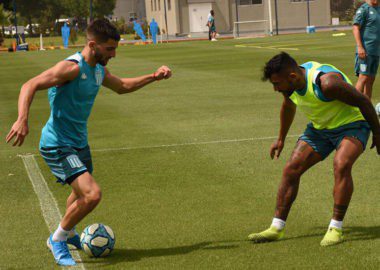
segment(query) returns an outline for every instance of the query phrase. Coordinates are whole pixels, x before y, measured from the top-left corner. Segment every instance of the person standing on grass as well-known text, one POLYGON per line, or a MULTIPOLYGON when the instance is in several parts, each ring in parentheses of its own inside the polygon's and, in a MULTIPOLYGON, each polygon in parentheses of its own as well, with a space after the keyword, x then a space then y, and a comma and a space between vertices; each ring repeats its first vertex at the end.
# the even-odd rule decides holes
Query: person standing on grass
POLYGON ((333 192, 334 204, 332 219, 325 235, 321 242, 321 246, 330 246, 343 242, 342 224, 353 192, 352 168, 355 162, 365 149, 371 129, 374 138, 371 148, 376 147, 377 152, 380 156, 380 124, 375 111, 369 98, 355 89, 346 75, 331 65, 314 62, 308 62, 298 66, 297 62, 285 52, 275 55, 265 66, 263 80, 269 80, 273 85, 275 91, 281 93, 284 99, 281 109, 280 118, 280 130, 278 139, 272 144, 270 151, 271 158, 279 158, 284 146, 286 137, 295 115, 297 106, 304 113, 310 121, 305 131, 300 137, 294 150, 283 171, 282 179, 278 190, 275 214, 270 228, 259 233, 250 234, 248 238, 255 242, 267 242, 283 239, 285 224, 292 205, 297 196, 301 176, 310 168, 327 157, 332 151, 336 150, 333 163, 335 183, 333 192))
POLYGON ((216 38, 216 32, 215 19, 215 15, 213 10, 210 11, 211 16, 209 16, 208 21, 209 32, 211 33, 211 41, 217 41, 216 38))
POLYGON ((354 18, 353 32, 357 47, 355 66, 355 71, 358 78, 356 85, 356 89, 363 93, 371 99, 373 86, 376 76, 379 64, 380 50, 380 7, 378 4, 378 0, 367 0, 364 4, 359 7, 354 18))
POLYGON ((133 92, 150 83, 171 77, 171 70, 165 66, 161 66, 155 73, 134 78, 120 78, 111 74, 105 66, 111 58, 115 57, 120 35, 114 26, 107 19, 100 19, 92 22, 87 29, 87 41, 83 50, 58 63, 53 67, 26 82, 21 89, 18 104, 18 117, 6 138, 7 143, 14 139, 13 146, 21 146, 28 133, 28 127, 29 109, 36 91, 49 88, 48 96, 51 109, 50 117, 42 131, 39 149, 42 156, 59 182, 71 186, 72 191, 68 198, 66 211, 57 229, 48 239, 47 243, 57 263, 64 266, 76 264, 69 251, 67 244, 71 244, 81 250, 79 235, 75 232, 75 226, 97 206, 101 199, 101 190, 92 175, 93 167, 87 135, 87 122, 97 94, 102 85, 120 94, 133 92))
POLYGON ((207 18, 207 22, 206 26, 207 26, 209 31, 208 32, 208 38, 210 42, 212 37, 211 32, 211 28, 209 26, 209 21, 211 17, 212 17, 211 12, 213 12, 213 10, 210 10, 210 11, 207 18))

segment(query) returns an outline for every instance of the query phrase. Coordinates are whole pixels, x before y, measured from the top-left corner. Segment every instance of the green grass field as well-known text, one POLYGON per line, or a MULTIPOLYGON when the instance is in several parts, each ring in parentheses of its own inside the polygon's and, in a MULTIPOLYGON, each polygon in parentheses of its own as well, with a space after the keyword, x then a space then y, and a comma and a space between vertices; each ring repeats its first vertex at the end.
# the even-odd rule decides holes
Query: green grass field
MULTIPOLYGON (((279 110, 283 96, 274 92, 270 84, 260 81, 262 65, 272 56, 282 50, 289 51, 300 63, 312 60, 336 65, 356 83, 353 73, 354 55, 354 39, 350 33, 343 37, 334 37, 328 32, 309 35, 304 34, 241 40, 227 40, 215 42, 188 42, 155 46, 122 46, 109 65, 111 72, 126 77, 150 73, 164 63, 173 69, 172 79, 155 83, 135 93, 119 96, 106 89, 101 89, 89 121, 89 141, 93 151, 94 177, 103 189, 103 200, 93 213, 79 224, 78 231, 91 223, 100 222, 112 227, 116 235, 116 246, 112 255, 104 259, 91 259, 81 252, 84 269, 378 269, 380 262, 380 212, 378 208, 379 158, 373 150, 367 150, 354 167, 355 192, 345 222, 346 242, 335 247, 323 248, 319 246, 332 214, 332 189, 333 185, 332 156, 312 169, 304 175, 298 196, 287 223, 286 240, 267 244, 252 244, 246 240, 249 233, 267 228, 272 219, 277 189, 283 167, 295 144, 297 135, 303 132, 308 120, 298 113, 289 134, 286 146, 280 159, 272 162, 269 157, 269 148, 279 130, 279 110)), ((21 149, 2 144, 0 148, 0 190, 1 244, 0 269, 59 269, 45 245, 49 230, 44 220, 38 198, 19 155, 33 154, 62 214, 70 189, 56 183, 46 164, 38 154, 38 146, 41 129, 50 115, 46 91, 36 94, 30 113, 30 133, 21 149)), ((17 115, 17 97, 22 83, 74 52, 70 50, 0 54, 0 137, 4 139, 17 115)), ((373 102, 380 102, 380 80, 375 83, 373 102)))

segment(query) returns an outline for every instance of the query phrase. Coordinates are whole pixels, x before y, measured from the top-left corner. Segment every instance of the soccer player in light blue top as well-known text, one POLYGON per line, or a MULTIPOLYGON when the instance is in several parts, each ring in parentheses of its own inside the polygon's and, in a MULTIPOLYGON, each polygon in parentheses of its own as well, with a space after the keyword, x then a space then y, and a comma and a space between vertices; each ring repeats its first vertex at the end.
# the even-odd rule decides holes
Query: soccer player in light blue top
POLYGON ((354 20, 353 32, 357 47, 355 70, 357 76, 359 76, 358 80, 356 84, 356 89, 368 96, 371 100, 373 86, 379 65, 380 49, 380 6, 378 6, 378 0, 367 0, 357 11, 354 20))
POLYGON ((5 139, 8 144, 14 137, 13 146, 21 146, 28 132, 28 123, 29 109, 36 91, 49 88, 48 94, 51 110, 51 116, 42 131, 40 143, 40 153, 60 183, 71 185, 72 191, 67 200, 66 212, 57 229, 48 239, 47 244, 59 265, 76 265, 69 251, 67 243, 71 244, 81 249, 79 235, 75 231, 75 226, 98 205, 101 198, 101 190, 92 175, 92 161, 87 139, 87 121, 99 89, 102 85, 120 94, 130 93, 152 82, 171 77, 171 70, 165 66, 161 66, 155 73, 134 78, 120 78, 111 74, 105 67, 110 59, 116 56, 116 51, 120 37, 115 27, 107 20, 102 19, 93 21, 87 28, 87 40, 85 48, 25 83, 21 89, 18 104, 18 118, 5 139))

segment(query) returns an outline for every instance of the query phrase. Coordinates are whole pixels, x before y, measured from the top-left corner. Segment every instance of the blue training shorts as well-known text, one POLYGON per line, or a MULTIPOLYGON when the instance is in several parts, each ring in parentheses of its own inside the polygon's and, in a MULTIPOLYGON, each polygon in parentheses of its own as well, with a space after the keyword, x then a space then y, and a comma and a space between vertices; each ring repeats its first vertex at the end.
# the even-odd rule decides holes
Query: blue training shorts
POLYGON ((342 140, 346 137, 352 137, 357 139, 361 142, 363 146, 363 150, 365 150, 368 141, 370 130, 369 124, 365 121, 359 121, 347 124, 334 129, 325 129, 319 130, 315 129, 311 123, 308 124, 306 129, 303 134, 298 139, 304 141, 307 143, 318 153, 322 156, 322 159, 325 159, 330 153, 338 148, 342 140))
POLYGON ((85 148, 81 149, 65 146, 66 147, 61 147, 45 148, 41 147, 40 152, 45 161, 50 168, 52 173, 56 176, 58 182, 62 184, 71 184, 77 177, 86 172, 92 173, 93 169, 90 149, 88 145, 85 148))
POLYGON ((376 76, 378 70, 379 64, 379 56, 369 55, 367 55, 365 59, 360 59, 356 53, 355 64, 355 72, 358 77, 360 73, 361 74, 369 76, 376 76))

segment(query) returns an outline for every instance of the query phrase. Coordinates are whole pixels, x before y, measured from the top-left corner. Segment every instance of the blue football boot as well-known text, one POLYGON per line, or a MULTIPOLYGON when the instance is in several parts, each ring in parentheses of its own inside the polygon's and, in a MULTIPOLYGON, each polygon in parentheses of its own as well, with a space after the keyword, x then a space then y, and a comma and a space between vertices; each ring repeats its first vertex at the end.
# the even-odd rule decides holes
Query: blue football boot
POLYGON ((76 233, 75 234, 73 237, 67 239, 67 244, 73 245, 74 246, 79 250, 83 249, 82 248, 80 240, 80 236, 76 233))
POLYGON ((66 241, 58 242, 53 241, 52 238, 52 234, 51 234, 47 241, 47 245, 48 247, 51 251, 52 252, 56 262, 58 265, 67 266, 71 266, 76 265, 76 263, 73 259, 69 251, 66 241))

